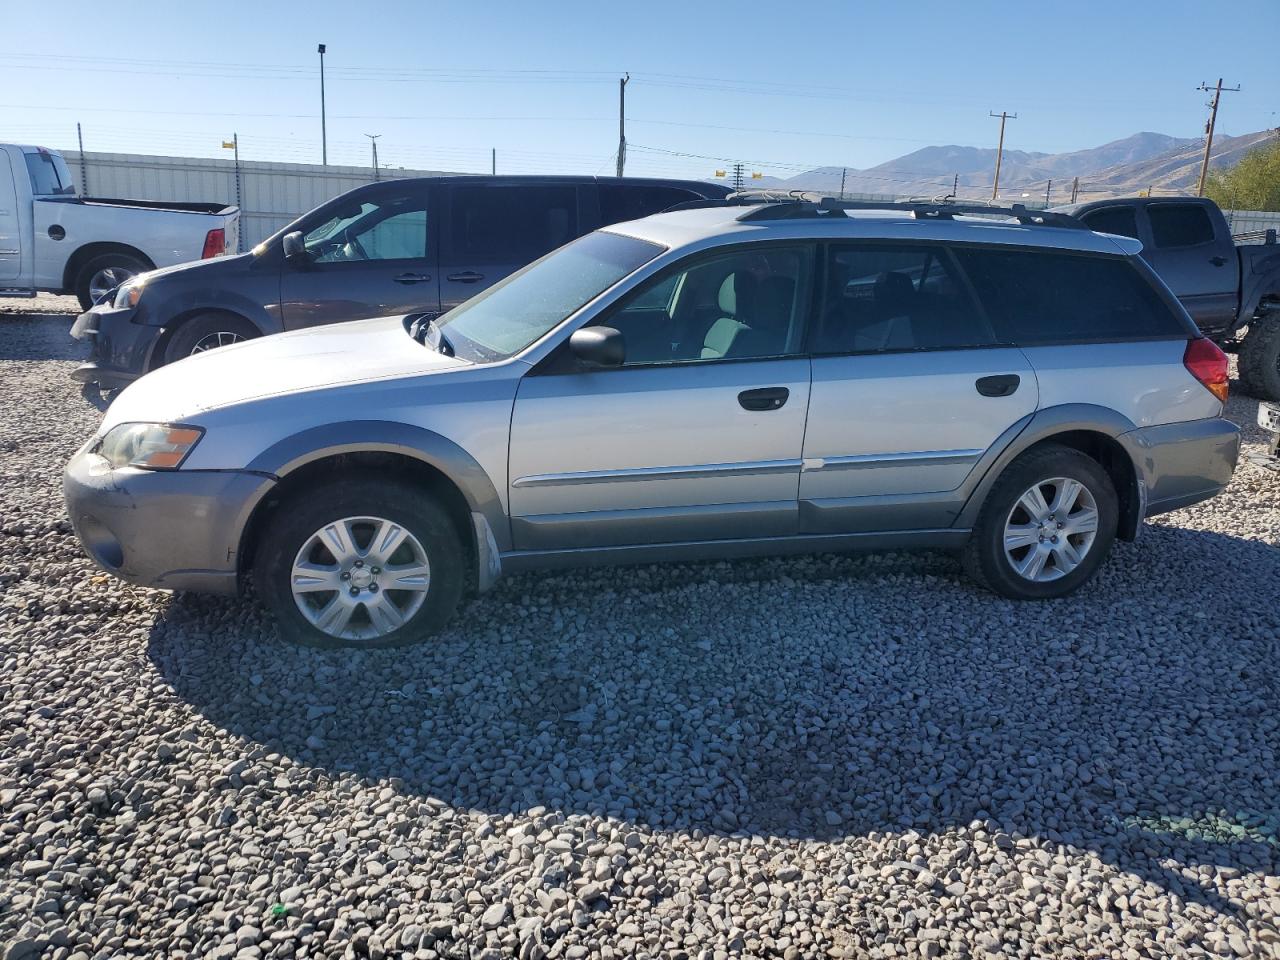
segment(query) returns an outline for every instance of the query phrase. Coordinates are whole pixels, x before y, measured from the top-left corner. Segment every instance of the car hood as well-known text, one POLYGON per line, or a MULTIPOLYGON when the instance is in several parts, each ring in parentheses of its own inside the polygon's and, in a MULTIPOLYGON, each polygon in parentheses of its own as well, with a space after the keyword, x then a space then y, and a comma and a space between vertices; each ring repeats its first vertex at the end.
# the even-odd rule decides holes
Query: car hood
POLYGON ((209 410, 287 393, 469 368, 469 363, 437 352, 413 341, 406 332, 403 317, 388 317, 317 327, 265 337, 195 355, 153 371, 126 388, 109 407, 100 430, 104 431, 121 422, 183 422, 209 410))
POLYGON ((236 255, 221 256, 179 263, 148 271, 137 276, 148 285, 176 273, 189 276, 198 274, 203 280, 215 275, 234 273, 245 270, 253 264, 255 258, 250 252, 236 255))

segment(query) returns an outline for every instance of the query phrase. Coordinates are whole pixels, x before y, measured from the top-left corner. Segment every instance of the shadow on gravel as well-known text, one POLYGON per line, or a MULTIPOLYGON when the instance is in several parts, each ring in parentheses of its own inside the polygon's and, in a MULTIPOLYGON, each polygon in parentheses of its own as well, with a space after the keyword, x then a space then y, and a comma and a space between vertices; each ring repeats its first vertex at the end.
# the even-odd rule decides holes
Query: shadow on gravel
POLYGON ((75 315, 50 313, 0 313, 0 361, 26 361, 81 360, 87 355, 87 347, 70 336, 70 329, 76 319, 75 315))
POLYGON ((951 559, 940 555, 812 558, 639 568, 514 578, 463 610, 454 629, 420 648, 377 652, 318 651, 282 646, 253 603, 179 596, 152 629, 150 658, 183 698, 213 724, 330 776, 345 772, 390 781, 402 792, 498 815, 542 806, 573 814, 610 815, 663 830, 834 840, 887 831, 940 831, 982 820, 1013 837, 1074 844, 1189 900, 1234 914, 1207 873, 1277 869, 1280 853, 1278 641, 1280 550, 1262 543, 1156 524, 1134 545, 1120 545, 1098 582, 1071 599, 1032 605, 1004 601, 969 586, 951 559))

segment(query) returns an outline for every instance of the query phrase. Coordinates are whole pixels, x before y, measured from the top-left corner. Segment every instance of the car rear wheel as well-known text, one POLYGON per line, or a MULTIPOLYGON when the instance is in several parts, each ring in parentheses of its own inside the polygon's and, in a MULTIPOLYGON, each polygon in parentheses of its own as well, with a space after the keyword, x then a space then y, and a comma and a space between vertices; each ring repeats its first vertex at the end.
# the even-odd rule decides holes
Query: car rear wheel
POLYGON ((443 626, 455 611, 466 583, 466 551, 455 526, 441 506, 409 486, 363 474, 289 498, 278 506, 260 540, 254 566, 255 585, 288 640, 315 646, 390 647, 421 641, 443 626))
POLYGON ((147 271, 151 267, 138 258, 127 254, 111 253, 92 258, 80 267, 74 281, 74 292, 83 310, 88 310, 111 290, 140 273, 147 271))
POLYGON ((1104 561, 1114 541, 1118 518, 1118 499, 1109 475, 1097 462, 1080 451, 1052 443, 1029 451, 1012 462, 991 489, 963 555, 964 567, 975 580, 1002 595, 1017 599, 1047 599, 1068 595, 1089 580, 1104 561))
POLYGON ((196 314, 182 322, 174 331, 167 343, 164 354, 166 363, 171 363, 188 356, 258 337, 260 333, 256 327, 247 320, 230 314, 216 313, 196 314))

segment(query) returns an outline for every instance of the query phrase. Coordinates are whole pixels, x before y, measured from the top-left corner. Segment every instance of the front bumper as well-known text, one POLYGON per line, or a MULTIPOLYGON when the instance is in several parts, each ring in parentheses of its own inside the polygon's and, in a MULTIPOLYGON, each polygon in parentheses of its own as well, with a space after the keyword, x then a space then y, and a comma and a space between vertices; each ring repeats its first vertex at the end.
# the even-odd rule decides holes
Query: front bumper
POLYGON ((1230 481, 1238 459, 1240 447, 1240 428, 1224 418, 1209 418, 1140 428, 1122 435, 1118 438, 1128 449, 1138 471, 1145 507, 1144 516, 1151 516, 1181 508, 1217 496, 1230 481))
POLYGON ((253 509, 277 481, 269 475, 236 471, 149 471, 132 468, 112 469, 103 458, 84 449, 73 458, 64 471, 63 487, 68 513, 83 548, 102 569, 130 583, 149 587, 219 593, 236 593, 242 534, 253 509))
POLYGON ((136 309, 115 309, 105 304, 99 304, 78 317, 71 329, 71 336, 90 345, 90 361, 78 367, 72 373, 72 377, 81 382, 93 382, 105 387, 122 387, 143 375, 149 369, 152 352, 162 332, 162 328, 135 322, 136 309))

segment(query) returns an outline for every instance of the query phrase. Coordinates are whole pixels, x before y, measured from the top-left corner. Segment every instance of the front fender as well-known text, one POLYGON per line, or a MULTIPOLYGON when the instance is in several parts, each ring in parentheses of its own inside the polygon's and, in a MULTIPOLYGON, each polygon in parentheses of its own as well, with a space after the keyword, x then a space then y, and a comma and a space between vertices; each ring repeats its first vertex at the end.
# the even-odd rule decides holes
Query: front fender
POLYGON ((507 518, 493 481, 471 454, 446 437, 424 428, 392 421, 363 420, 349 421, 309 428, 278 441, 258 455, 245 469, 281 478, 306 465, 328 457, 344 454, 377 452, 395 454, 415 459, 438 470, 458 488, 472 512, 482 514, 492 530, 499 550, 510 550, 510 530, 507 518))
POLYGON ((1280 245, 1247 245, 1239 248, 1242 261, 1241 276, 1242 280, 1241 305, 1237 325, 1247 324, 1255 315, 1264 298, 1280 298, 1280 245))

